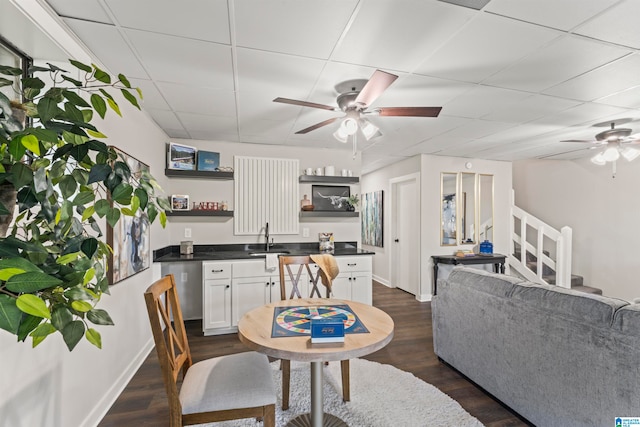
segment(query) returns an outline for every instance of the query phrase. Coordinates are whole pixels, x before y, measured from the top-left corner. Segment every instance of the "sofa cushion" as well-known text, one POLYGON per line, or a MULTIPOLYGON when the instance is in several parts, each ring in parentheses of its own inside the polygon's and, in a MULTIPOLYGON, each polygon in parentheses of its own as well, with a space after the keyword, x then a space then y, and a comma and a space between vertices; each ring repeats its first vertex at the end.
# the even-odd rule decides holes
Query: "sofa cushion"
POLYGON ((460 266, 455 266, 446 281, 454 282, 460 284, 466 287, 472 288, 485 293, 502 297, 509 297, 513 291, 516 284, 523 282, 523 279, 507 275, 500 275, 475 268, 460 266))
POLYGON ((632 335, 640 338, 640 304, 631 304, 620 308, 615 312, 612 328, 617 331, 627 335, 632 335))
POLYGON ((547 312, 574 319, 581 323, 606 328, 611 327, 615 311, 629 303, 627 301, 598 295, 581 292, 552 285, 541 285, 528 282, 517 285, 511 295, 513 299, 533 305, 539 309, 547 312))

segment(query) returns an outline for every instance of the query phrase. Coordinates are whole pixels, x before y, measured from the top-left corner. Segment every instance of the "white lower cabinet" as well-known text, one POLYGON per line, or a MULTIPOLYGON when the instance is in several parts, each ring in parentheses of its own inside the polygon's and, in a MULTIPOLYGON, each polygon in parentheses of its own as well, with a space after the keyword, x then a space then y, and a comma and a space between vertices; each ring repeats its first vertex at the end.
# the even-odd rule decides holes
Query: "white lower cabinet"
MULTIPOLYGON (((280 282, 278 269, 266 270, 264 261, 251 261, 239 260, 227 262, 203 262, 203 330, 205 335, 223 334, 237 331, 237 324, 245 313, 262 305, 280 300, 280 282)), ((341 272, 333 283, 333 298, 358 301, 367 304, 372 305, 372 265, 370 256, 338 257, 336 259, 341 272)), ((298 286, 302 297, 308 297, 311 289, 309 274, 303 269, 298 286)), ((292 289, 291 281, 285 271, 285 287, 288 299, 292 289)), ((318 287, 324 297, 326 290, 319 279, 318 287)), ((292 268, 294 278, 297 274, 297 265, 292 268)), ((316 274, 317 265, 312 272, 316 274)))

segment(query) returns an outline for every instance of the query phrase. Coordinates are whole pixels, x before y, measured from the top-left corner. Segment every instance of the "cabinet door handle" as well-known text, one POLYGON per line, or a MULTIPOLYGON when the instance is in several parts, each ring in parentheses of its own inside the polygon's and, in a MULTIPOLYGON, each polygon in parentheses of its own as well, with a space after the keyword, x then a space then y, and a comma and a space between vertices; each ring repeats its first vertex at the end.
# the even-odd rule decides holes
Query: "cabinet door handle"
POLYGON ((266 287, 269 287, 270 283, 269 285, 269 282, 266 282, 266 287))
POLYGON ((213 273, 220 273, 224 271, 225 270, 221 269, 218 270, 215 269, 210 271, 213 273))
POLYGON ((271 282, 271 286, 274 286, 275 284, 275 282, 271 282))
POLYGON ((230 285, 226 285, 225 288, 228 289, 230 288, 230 285))
POLYGON ((348 263, 347 265, 351 267, 355 266, 358 264, 356 263, 348 263))

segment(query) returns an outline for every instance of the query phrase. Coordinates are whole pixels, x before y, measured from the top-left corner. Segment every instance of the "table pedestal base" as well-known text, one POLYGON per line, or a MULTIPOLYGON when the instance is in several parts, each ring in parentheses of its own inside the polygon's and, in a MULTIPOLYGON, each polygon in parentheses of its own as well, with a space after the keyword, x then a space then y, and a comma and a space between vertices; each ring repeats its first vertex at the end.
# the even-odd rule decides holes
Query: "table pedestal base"
MULTIPOLYGON (((288 427, 312 427, 311 414, 306 412, 306 414, 302 414, 289 421, 286 425, 288 427)), ((323 413, 323 427, 348 427, 347 423, 335 416, 331 414, 323 413)))

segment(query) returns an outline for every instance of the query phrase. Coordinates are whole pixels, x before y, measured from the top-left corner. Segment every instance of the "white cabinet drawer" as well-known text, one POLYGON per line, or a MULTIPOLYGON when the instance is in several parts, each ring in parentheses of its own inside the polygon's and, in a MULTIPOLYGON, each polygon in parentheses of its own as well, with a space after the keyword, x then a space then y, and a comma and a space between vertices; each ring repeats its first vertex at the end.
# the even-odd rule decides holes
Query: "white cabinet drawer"
POLYGON ((271 270, 266 270, 266 263, 264 259, 259 260, 261 261, 240 261, 234 262, 233 267, 233 278, 252 277, 278 275, 280 271, 276 268, 271 270))
POLYGON ((366 256, 344 257, 337 256, 336 259, 340 272, 341 273, 345 273, 359 271, 372 271, 372 256, 366 256))
POLYGON ((216 279, 231 279, 231 267, 232 263, 228 262, 203 262, 202 266, 203 270, 203 280, 216 279))

